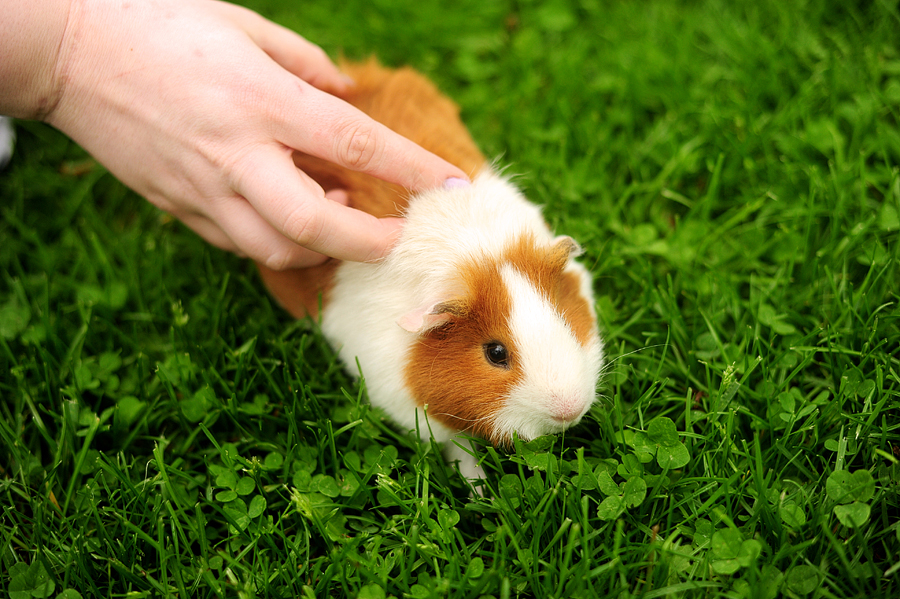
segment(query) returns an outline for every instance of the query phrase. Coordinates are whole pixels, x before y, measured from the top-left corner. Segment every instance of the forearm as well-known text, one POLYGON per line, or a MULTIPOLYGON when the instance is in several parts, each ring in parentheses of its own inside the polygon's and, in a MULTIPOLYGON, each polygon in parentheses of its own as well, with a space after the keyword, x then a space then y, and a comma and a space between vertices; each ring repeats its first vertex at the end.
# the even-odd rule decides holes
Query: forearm
POLYGON ((0 0, 0 113, 21 118, 41 119, 52 111, 62 92, 63 80, 60 70, 60 53, 73 0, 0 0))

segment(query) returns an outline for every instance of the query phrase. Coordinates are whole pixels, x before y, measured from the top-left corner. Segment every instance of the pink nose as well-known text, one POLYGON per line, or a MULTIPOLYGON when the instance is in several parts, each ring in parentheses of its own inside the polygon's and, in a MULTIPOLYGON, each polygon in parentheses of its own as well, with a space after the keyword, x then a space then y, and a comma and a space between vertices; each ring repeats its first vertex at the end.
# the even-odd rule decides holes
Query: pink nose
POLYGON ((550 408, 550 415, 553 420, 565 424, 569 424, 575 421, 581 416, 583 409, 583 404, 575 399, 567 398, 562 398, 554 396, 550 408))

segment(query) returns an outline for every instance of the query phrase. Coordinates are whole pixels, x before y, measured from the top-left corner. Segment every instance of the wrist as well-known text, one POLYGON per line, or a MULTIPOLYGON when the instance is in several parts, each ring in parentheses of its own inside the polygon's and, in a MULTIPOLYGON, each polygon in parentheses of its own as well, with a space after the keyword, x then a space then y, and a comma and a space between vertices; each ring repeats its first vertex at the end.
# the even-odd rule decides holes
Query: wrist
POLYGON ((0 65, 0 114, 29 119, 43 119, 53 111, 63 92, 64 78, 62 67, 64 59, 66 32, 74 10, 74 0, 42 0, 38 2, 24 2, 20 0, 0 0, 0 65))

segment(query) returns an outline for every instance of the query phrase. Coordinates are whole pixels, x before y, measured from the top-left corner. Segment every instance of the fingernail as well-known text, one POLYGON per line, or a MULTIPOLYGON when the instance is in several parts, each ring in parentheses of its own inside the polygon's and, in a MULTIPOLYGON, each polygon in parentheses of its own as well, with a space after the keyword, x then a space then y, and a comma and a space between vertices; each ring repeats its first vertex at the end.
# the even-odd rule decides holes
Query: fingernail
POLYGON ((356 86, 356 82, 353 78, 348 75, 344 74, 343 73, 340 77, 343 83, 349 87, 354 87, 356 86))
POLYGON ((471 183, 465 179, 455 177, 451 177, 444 180, 443 187, 446 189, 460 189, 470 187, 471 183))

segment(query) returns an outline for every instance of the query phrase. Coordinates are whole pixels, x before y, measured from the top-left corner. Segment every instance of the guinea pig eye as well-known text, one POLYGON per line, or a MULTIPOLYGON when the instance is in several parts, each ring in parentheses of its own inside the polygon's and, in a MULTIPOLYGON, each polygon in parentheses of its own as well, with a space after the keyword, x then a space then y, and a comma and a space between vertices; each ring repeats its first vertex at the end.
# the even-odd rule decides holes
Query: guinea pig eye
POLYGON ((502 344, 494 342, 484 344, 484 354, 488 361, 492 364, 499 367, 508 368, 509 366, 508 360, 509 358, 507 349, 502 344))

